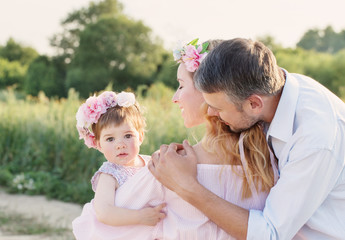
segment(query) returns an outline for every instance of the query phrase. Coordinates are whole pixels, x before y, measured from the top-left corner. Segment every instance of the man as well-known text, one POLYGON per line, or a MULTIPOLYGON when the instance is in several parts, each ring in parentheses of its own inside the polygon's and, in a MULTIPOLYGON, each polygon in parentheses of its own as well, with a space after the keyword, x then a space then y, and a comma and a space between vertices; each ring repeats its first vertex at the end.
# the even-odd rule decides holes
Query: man
POLYGON ((217 116, 225 122, 233 132, 243 131, 258 122, 263 122, 267 128, 266 133, 268 142, 278 160, 280 178, 269 194, 263 211, 243 209, 220 198, 199 184, 196 177, 196 156, 186 141, 182 143, 187 155, 181 156, 176 151, 182 147, 176 143, 161 147, 160 152, 153 155, 149 168, 153 175, 167 187, 200 210, 220 227, 238 239, 345 239, 345 104, 333 94, 314 80, 302 75, 289 73, 278 66, 275 58, 271 51, 261 43, 245 39, 234 39, 223 42, 207 55, 196 73, 195 79, 197 88, 202 92, 208 107, 208 114, 217 116))

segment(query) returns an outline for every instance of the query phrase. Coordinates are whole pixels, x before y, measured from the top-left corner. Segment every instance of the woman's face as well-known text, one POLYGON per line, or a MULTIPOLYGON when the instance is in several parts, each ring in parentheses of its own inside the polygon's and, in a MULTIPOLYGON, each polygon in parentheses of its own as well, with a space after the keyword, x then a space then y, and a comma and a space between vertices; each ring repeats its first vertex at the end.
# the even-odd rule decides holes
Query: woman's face
POLYGON ((194 86, 193 82, 192 73, 186 70, 185 64, 181 63, 179 66, 177 73, 177 81, 179 82, 179 86, 174 95, 172 99, 173 102, 178 104, 181 110, 181 114, 184 120, 184 125, 189 128, 202 124, 205 120, 205 114, 202 110, 202 104, 204 103, 204 99, 201 92, 198 91, 194 86))

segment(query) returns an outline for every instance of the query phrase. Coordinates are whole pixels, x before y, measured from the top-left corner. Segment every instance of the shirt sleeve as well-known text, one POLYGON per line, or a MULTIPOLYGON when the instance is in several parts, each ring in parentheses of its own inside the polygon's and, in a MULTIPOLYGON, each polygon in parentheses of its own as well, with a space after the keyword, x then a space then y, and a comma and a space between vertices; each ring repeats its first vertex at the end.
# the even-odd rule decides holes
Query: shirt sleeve
POLYGON ((313 214, 319 207, 333 188, 341 172, 342 168, 337 161, 330 150, 320 149, 312 149, 308 150, 298 149, 301 151, 291 151, 288 158, 293 160, 287 162, 280 172, 280 178, 277 183, 271 190, 266 201, 264 211, 250 210, 248 224, 247 239, 292 239, 313 214))

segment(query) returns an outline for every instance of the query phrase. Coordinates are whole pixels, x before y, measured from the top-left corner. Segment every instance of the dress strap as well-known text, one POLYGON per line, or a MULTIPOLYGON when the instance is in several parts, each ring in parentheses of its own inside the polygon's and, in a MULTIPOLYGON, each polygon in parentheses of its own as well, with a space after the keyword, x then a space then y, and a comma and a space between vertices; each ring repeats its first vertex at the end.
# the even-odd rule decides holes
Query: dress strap
POLYGON ((275 156, 269 146, 268 150, 269 149, 271 164, 274 176, 274 183, 275 185, 277 181, 279 177, 279 175, 278 168, 275 156))
POLYGON ((249 181, 248 170, 248 165, 245 156, 243 142, 243 133, 241 133, 239 139, 239 148, 241 161, 244 172, 245 175, 251 191, 253 195, 254 196, 259 197, 259 195, 257 189, 256 189, 253 181, 249 181))

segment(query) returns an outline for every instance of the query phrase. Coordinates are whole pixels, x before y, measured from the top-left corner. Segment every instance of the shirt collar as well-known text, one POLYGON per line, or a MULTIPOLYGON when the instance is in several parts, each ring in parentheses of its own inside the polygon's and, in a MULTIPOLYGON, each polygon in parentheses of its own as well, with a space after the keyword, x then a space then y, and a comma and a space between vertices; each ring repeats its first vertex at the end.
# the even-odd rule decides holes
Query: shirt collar
POLYGON ((286 79, 280 100, 274 116, 272 121, 268 129, 267 138, 271 136, 285 142, 292 136, 295 113, 299 92, 299 84, 297 80, 284 69, 282 69, 286 75, 286 79))

